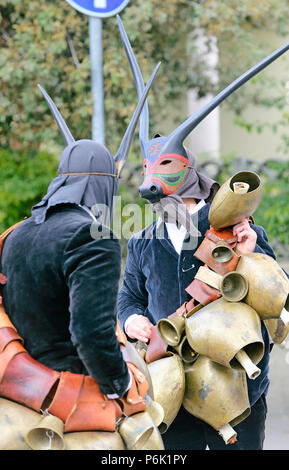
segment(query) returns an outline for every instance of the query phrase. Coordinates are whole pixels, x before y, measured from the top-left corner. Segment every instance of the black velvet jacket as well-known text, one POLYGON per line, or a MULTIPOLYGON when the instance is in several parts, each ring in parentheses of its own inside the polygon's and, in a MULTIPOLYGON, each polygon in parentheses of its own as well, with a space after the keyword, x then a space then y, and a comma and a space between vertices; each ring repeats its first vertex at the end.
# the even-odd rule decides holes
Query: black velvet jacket
POLYGON ((2 255, 1 272, 9 279, 3 289, 3 299, 6 310, 11 320, 24 340, 24 345, 32 357, 47 366, 59 371, 89 374, 97 381, 103 394, 116 393, 123 396, 130 377, 115 334, 116 318, 115 306, 120 275, 121 253, 119 240, 113 238, 93 239, 90 232, 93 221, 87 212, 76 205, 61 205, 49 210, 46 220, 42 224, 36 225, 32 218, 28 218, 9 235, 4 244, 2 255))

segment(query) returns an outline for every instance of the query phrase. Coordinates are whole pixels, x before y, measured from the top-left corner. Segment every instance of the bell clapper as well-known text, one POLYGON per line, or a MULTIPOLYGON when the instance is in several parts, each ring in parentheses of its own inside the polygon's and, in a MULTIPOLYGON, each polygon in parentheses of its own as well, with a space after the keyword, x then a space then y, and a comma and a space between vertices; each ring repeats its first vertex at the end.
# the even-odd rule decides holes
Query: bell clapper
POLYGON ((223 425, 218 431, 218 432, 221 436, 227 445, 228 444, 232 444, 237 441, 236 436, 237 438, 237 434, 236 432, 231 426, 228 422, 227 424, 223 425))
POLYGON ((280 315, 280 319, 281 319, 285 326, 288 326, 289 322, 289 312, 284 308, 283 308, 280 315))
POLYGON ((249 378, 254 380, 255 379, 260 375, 261 371, 252 361, 245 351, 244 350, 240 350, 235 356, 235 357, 242 366, 246 372, 249 378))
POLYGON ((47 438, 48 436, 49 441, 49 445, 48 450, 51 450, 52 448, 52 441, 54 437, 54 432, 51 430, 47 430, 46 433, 47 438))
POLYGON ((244 182, 237 182, 233 183, 234 192, 239 194, 243 194, 248 192, 249 188, 249 184, 248 184, 244 182))

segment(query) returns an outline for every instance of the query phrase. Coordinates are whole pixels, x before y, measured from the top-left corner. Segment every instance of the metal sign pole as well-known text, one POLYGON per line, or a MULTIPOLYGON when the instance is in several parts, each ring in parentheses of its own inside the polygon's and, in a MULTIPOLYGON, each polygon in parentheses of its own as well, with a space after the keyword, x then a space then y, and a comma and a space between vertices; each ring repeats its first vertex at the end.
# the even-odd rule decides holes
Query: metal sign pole
POLYGON ((89 16, 90 55, 91 65, 91 83, 93 102, 92 133, 92 139, 105 145, 104 103, 103 82, 102 59, 102 18, 106 18, 118 14, 129 2, 129 0, 65 0, 78 11, 89 16))
POLYGON ((92 139, 105 145, 104 107, 103 81, 102 66, 102 19, 100 18, 89 16, 89 25, 90 47, 91 73, 91 83, 93 102, 92 131, 92 139))

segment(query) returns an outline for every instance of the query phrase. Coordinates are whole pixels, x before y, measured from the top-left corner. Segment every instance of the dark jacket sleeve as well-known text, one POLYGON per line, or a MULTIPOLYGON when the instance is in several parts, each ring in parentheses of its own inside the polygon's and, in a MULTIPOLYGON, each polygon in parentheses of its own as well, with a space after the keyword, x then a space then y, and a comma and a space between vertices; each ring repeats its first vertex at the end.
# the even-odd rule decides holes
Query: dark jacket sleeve
POLYGON ((117 307, 118 317, 123 330, 125 322, 130 315, 134 314, 145 315, 146 307, 147 309, 148 296, 145 285, 146 279, 140 268, 139 264, 140 256, 141 254, 137 248, 136 241, 133 237, 128 242, 127 248, 128 250, 124 274, 123 281, 119 294, 117 307))
POLYGON ((271 257, 276 260, 276 256, 273 250, 269 244, 268 239, 266 232, 263 227, 255 225, 256 224, 251 224, 251 228, 256 232, 257 236, 256 246, 255 247, 254 252, 259 253, 263 253, 271 257))
POLYGON ((65 247, 63 269, 69 292, 70 330, 72 341, 77 350, 79 356, 89 374, 97 381, 102 393, 107 394, 116 393, 121 396, 125 393, 129 380, 129 374, 126 364, 123 360, 116 334, 116 301, 120 275, 121 255, 120 243, 117 239, 107 238, 92 239, 90 232, 91 224, 86 224, 76 231, 65 247))

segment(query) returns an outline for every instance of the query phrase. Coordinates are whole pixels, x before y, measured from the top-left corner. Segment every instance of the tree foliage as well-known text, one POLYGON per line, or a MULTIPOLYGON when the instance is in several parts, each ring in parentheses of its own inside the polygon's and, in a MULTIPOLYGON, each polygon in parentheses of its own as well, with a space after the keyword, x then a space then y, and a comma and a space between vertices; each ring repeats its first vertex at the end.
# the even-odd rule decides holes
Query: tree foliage
MULTIPOLYGON (((45 88, 55 101, 76 139, 91 137, 92 100, 91 93, 88 18, 75 10, 64 0, 0 0, 0 146, 5 149, 0 154, 0 221, 1 229, 29 214, 31 206, 43 196, 50 180, 56 175, 57 159, 64 145, 56 125, 45 101, 37 87, 38 82, 45 88)), ((167 134, 173 129, 168 129, 168 115, 171 122, 178 124, 187 117, 187 110, 184 104, 188 89, 195 89, 200 97, 210 92, 216 93, 235 78, 271 51, 273 46, 261 39, 257 44, 255 32, 261 30, 280 34, 280 46, 283 36, 288 33, 289 9, 286 0, 170 0, 164 3, 157 0, 131 0, 121 14, 146 82, 158 60, 163 62, 149 97, 151 134, 157 132, 167 134), (208 67, 206 54, 199 49, 197 39, 201 32, 206 38, 206 52, 210 52, 213 43, 212 39, 216 37, 221 53, 217 66, 218 82, 213 82, 208 67)), ((107 145, 112 153, 116 151, 138 100, 132 77, 119 35, 116 17, 103 19, 103 62, 106 138, 107 145)), ((278 92, 279 81, 262 74, 255 79, 256 87, 244 87, 227 100, 239 116, 240 125, 255 127, 256 123, 244 123, 240 112, 251 102, 271 107, 284 107, 284 96, 278 92), (273 99, 268 100, 266 90, 273 86, 276 91, 273 99)), ((129 191, 121 189, 127 203, 136 198, 137 188, 132 185, 129 191)), ((139 144, 136 136, 129 157, 129 161, 137 160, 139 152, 139 144)), ((288 125, 288 114, 283 113, 283 125, 288 125)), ((261 131, 263 124, 258 123, 261 131)), ((289 146, 288 138, 284 143, 289 146)), ((269 205, 265 212, 269 214, 269 205)))
MULTIPOLYGON (((130 2, 121 15, 146 80, 157 62, 161 59, 162 65, 155 86, 149 97, 152 130, 168 134, 169 129, 162 129, 164 118, 168 115, 170 102, 183 97, 188 89, 195 88, 201 96, 210 91, 217 91, 269 51, 270 46, 261 43, 252 45, 252 35, 256 29, 262 28, 284 34, 288 23, 287 0, 225 0, 221 2, 210 0, 171 0, 165 3, 154 0, 135 0, 130 2), (210 51, 212 35, 218 39, 221 49, 227 51, 218 64, 219 83, 212 84, 204 54, 198 50, 196 39, 201 30, 207 38, 207 47, 210 51)), ((53 143, 62 144, 59 134, 41 94, 36 85, 40 82, 53 97, 76 138, 89 138, 91 134, 92 103, 90 77, 88 18, 75 10, 65 0, 32 0, 25 2, 18 0, 0 0, 0 49, 0 78, 1 84, 0 107, 0 145, 17 149, 36 148, 50 144, 53 150, 53 143)), ((115 17, 103 19, 103 31, 105 116, 107 141, 112 152, 116 150, 130 118, 137 100, 134 84, 121 43, 115 17)), ((187 110, 175 106, 173 119, 177 122, 187 116, 187 110)), ((238 108, 241 102, 234 98, 232 102, 238 108)), ((244 96, 240 90, 241 101, 244 106, 244 96)))

